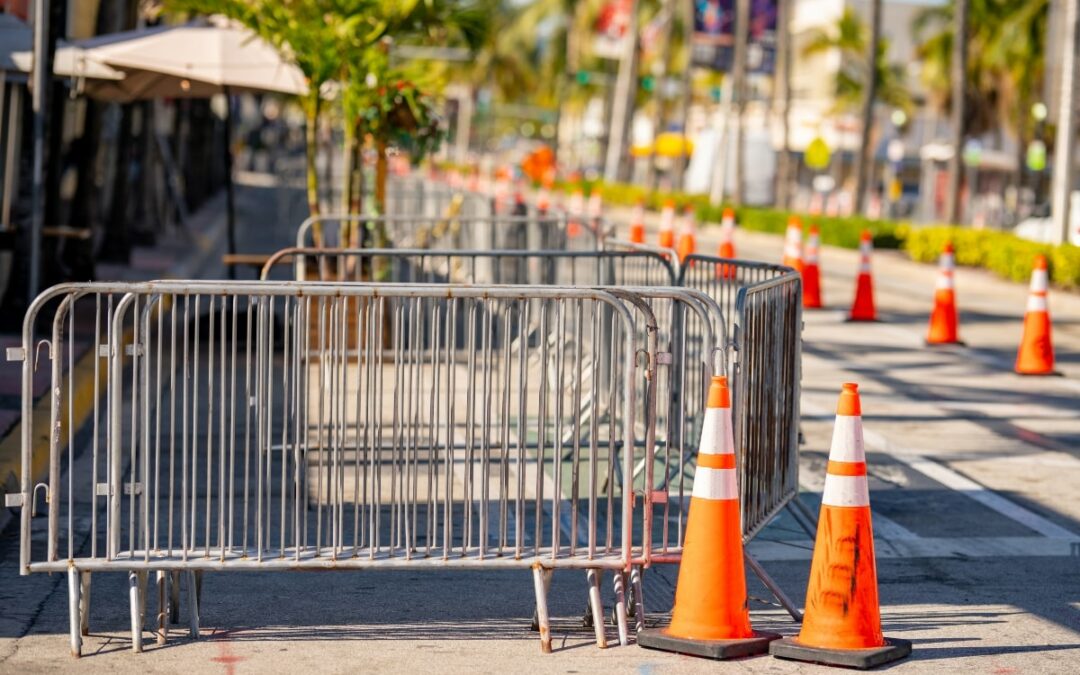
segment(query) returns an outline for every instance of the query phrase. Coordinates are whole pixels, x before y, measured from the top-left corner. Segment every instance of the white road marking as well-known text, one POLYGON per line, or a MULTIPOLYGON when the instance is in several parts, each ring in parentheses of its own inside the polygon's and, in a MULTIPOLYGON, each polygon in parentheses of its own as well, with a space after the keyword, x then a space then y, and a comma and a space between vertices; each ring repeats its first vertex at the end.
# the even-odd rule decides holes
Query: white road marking
MULTIPOLYGON (((867 445, 896 459, 932 479, 971 498, 989 508, 1049 538, 1065 541, 1080 541, 1080 537, 1031 511, 1005 498, 928 457, 926 452, 897 445, 878 432, 864 427, 864 439, 867 445)), ((802 410, 813 415, 825 415, 827 410, 803 399, 802 410)))
MULTIPOLYGON (((875 557, 879 559, 924 558, 962 558, 1023 557, 1064 557, 1075 556, 1074 549, 1080 539, 1075 538, 1071 541, 1041 537, 1009 537, 919 538, 899 540, 887 540, 875 531, 875 557)), ((758 538, 748 544, 747 549, 760 561, 778 561, 811 560, 812 548, 801 545, 806 542, 782 542, 758 538)), ((877 530, 878 521, 875 515, 874 524, 877 530)))

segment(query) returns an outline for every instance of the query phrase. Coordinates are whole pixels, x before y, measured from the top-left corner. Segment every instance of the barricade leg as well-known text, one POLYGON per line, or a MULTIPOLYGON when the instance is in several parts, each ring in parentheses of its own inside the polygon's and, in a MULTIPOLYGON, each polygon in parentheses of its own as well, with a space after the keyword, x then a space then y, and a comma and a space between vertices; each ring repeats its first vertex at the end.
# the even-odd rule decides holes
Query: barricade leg
POLYGON ((589 596, 592 619, 594 629, 598 648, 605 649, 607 645, 606 644, 604 615, 601 594, 601 585, 602 569, 591 568, 587 570, 587 579, 589 586, 589 596))
MULTIPOLYGON (((551 581, 553 570, 545 570, 546 574, 543 576, 544 586, 544 595, 545 599, 550 590, 551 581)), ((530 630, 535 631, 540 631, 539 618, 539 614, 538 610, 534 610, 530 630)))
POLYGON ((142 615, 140 611, 142 604, 143 587, 142 582, 142 573, 132 571, 128 573, 129 593, 129 600, 131 619, 132 649, 134 653, 142 653, 142 615))
POLYGON ((552 649, 551 645, 550 622, 547 605, 547 595, 553 570, 546 569, 539 565, 533 565, 533 572, 534 586, 536 597, 536 624, 540 633, 541 649, 542 653, 551 653, 552 649))
POLYGON ((170 597, 169 604, 169 623, 175 625, 179 623, 180 600, 180 571, 172 571, 170 574, 169 593, 170 597))
POLYGON ((68 568, 69 614, 70 647, 72 656, 78 659, 81 655, 82 638, 81 629, 82 625, 81 614, 81 582, 78 569, 72 566, 68 568))
POLYGON ((618 632, 619 642, 621 646, 626 646, 629 644, 628 637, 628 623, 626 607, 626 595, 625 591, 626 581, 626 576, 624 572, 620 570, 615 572, 613 576, 613 582, 615 594, 615 621, 618 632))
POLYGON ((642 571, 640 566, 633 566, 630 573, 635 623, 635 631, 640 631, 644 629, 645 625, 645 618, 644 602, 642 588, 642 571))
POLYGON ((191 639, 197 639, 199 636, 199 604, 200 600, 197 588, 198 584, 196 580, 197 573, 193 571, 187 572, 188 598, 189 630, 191 639))
POLYGON ((83 636, 89 635, 89 616, 90 604, 91 576, 91 572, 80 572, 80 583, 81 587, 80 598, 80 616, 81 622, 80 631, 83 636))
POLYGON ((803 617, 796 606, 778 585, 764 569, 762 565, 747 551, 744 550, 744 557, 748 565, 756 575, 775 597, 783 608, 790 614, 795 621, 801 622, 803 617))
POLYGON ((156 576, 156 581, 158 593, 157 626, 157 631, 156 640, 158 645, 162 645, 166 644, 168 625, 169 599, 167 588, 168 572, 159 569, 156 576))

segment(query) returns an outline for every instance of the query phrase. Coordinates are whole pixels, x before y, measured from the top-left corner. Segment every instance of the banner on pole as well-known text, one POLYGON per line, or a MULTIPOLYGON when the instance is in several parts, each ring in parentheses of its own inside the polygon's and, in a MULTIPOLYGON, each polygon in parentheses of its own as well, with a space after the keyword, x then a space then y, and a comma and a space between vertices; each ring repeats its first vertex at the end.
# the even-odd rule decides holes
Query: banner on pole
MULTIPOLYGON (((729 73, 733 66, 735 7, 736 0, 693 0, 694 12, 693 65, 729 73)), ((772 74, 775 70, 776 54, 777 0, 751 0, 751 7, 747 62, 748 72, 772 74)))

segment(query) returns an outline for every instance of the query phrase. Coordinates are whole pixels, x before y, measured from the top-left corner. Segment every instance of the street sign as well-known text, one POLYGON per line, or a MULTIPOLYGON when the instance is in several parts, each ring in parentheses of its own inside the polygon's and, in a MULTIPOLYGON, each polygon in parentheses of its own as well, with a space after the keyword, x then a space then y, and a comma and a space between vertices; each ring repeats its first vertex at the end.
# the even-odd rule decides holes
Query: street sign
POLYGON ((981 164, 982 150, 982 143, 976 139, 969 139, 964 144, 962 151, 962 157, 964 164, 970 167, 977 167, 981 164))
POLYGON ((1026 164, 1029 170, 1036 172, 1041 172, 1046 169, 1047 155, 1047 149, 1045 143, 1041 140, 1036 139, 1030 142, 1027 148, 1026 155, 1026 164))
POLYGON ((831 153, 829 148, 824 139, 819 136, 813 139, 807 146, 804 156, 804 161, 808 168, 815 170, 822 170, 828 167, 831 160, 831 153))

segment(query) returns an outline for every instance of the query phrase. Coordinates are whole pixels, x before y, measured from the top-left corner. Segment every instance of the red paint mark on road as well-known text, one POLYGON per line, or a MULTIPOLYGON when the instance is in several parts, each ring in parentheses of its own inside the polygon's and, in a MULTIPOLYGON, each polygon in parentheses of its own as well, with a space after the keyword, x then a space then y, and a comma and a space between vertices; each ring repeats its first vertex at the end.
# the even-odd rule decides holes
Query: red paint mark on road
POLYGON ((224 667, 225 675, 235 675, 236 669, 236 664, 244 660, 244 658, 234 654, 231 649, 231 643, 228 639, 231 631, 226 631, 215 640, 218 644, 219 655, 211 659, 212 662, 221 663, 224 667))

